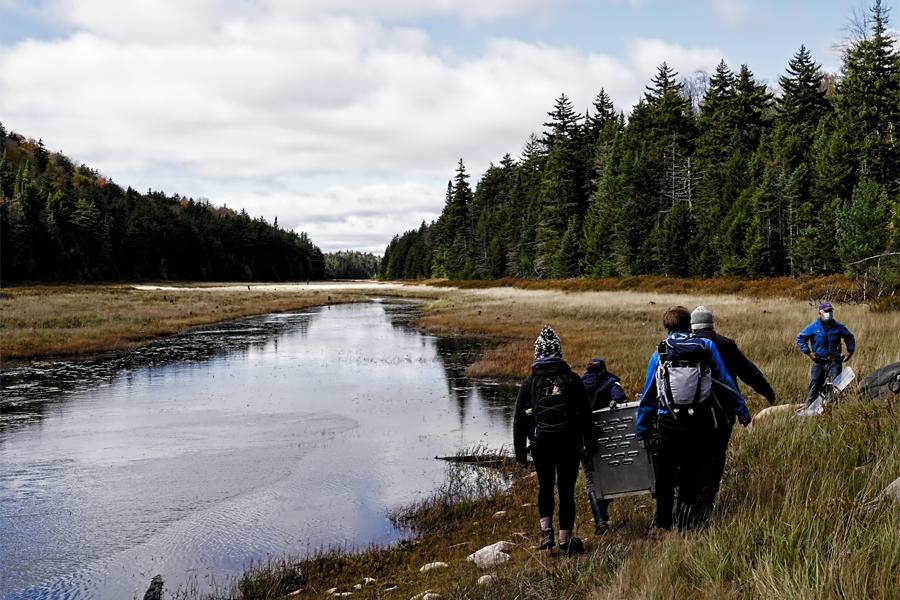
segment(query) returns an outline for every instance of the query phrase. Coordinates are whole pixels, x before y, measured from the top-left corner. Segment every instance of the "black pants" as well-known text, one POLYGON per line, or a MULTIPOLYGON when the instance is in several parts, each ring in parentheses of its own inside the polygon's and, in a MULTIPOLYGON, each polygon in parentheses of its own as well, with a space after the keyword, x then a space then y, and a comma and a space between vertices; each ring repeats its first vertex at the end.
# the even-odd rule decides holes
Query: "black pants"
POLYGON ((717 428, 712 430, 710 437, 707 466, 702 475, 699 488, 698 507, 698 516, 702 518, 710 514, 714 505, 724 471, 727 450, 733 430, 734 423, 727 420, 725 416, 717 413, 717 428))
POLYGON ((689 527, 697 517, 696 506, 701 476, 707 464, 710 437, 713 427, 713 422, 708 410, 697 410, 692 416, 685 413, 677 419, 669 413, 661 414, 658 421, 658 452, 656 478, 657 508, 655 525, 664 528, 671 528, 673 521, 672 511, 674 502, 675 480, 678 476, 678 504, 676 517, 678 528, 683 529, 689 527))
POLYGON ((559 530, 571 530, 574 526, 576 507, 574 494, 581 454, 581 438, 574 441, 566 440, 558 442, 551 440, 543 440, 532 445, 531 452, 539 483, 538 502, 539 514, 541 518, 552 517, 554 509, 554 490, 558 476, 559 512, 559 530))

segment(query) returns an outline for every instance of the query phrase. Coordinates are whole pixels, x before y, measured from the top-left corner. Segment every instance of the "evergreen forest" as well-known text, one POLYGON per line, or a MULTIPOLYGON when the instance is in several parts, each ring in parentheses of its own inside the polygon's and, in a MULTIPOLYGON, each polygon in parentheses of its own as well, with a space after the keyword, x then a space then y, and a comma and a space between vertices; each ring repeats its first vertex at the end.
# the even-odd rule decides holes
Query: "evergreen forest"
POLYGON ((517 159, 507 154, 488 168, 473 189, 462 158, 447 188, 445 205, 438 220, 394 237, 386 249, 378 275, 386 279, 435 278, 492 279, 504 277, 555 278, 654 275, 673 277, 760 277, 851 272, 860 267, 857 261, 900 249, 900 46, 889 25, 887 8, 876 0, 845 42, 840 74, 827 74, 803 45, 790 60, 774 95, 745 64, 734 70, 722 60, 712 74, 684 79, 664 62, 627 118, 602 87, 588 110, 582 115, 564 93, 557 98, 540 137, 531 134, 517 159))
POLYGON ((70 281, 124 280, 265 281, 322 279, 326 265, 322 251, 303 234, 285 230, 260 218, 198 200, 152 191, 145 194, 123 188, 83 164, 77 167, 64 154, 48 152, 43 143, 6 130, 0 123, 0 275, 4 282, 57 280, 70 281))
POLYGON ((325 254, 325 279, 374 279, 378 273, 381 258, 374 254, 348 250, 325 254))

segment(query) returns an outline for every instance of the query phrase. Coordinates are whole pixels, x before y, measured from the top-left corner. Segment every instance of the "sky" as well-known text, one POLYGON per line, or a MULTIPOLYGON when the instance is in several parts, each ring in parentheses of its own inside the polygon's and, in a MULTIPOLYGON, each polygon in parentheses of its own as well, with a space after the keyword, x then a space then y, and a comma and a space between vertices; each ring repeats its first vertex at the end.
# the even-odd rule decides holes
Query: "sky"
POLYGON ((124 187, 206 199, 306 234, 325 252, 350 249, 381 254, 393 236, 439 217, 449 180, 462 157, 474 185, 491 162, 519 155, 531 132, 539 135, 555 100, 564 92, 582 113, 603 88, 627 115, 664 60, 684 77, 713 71, 721 59, 735 72, 744 63, 774 90, 791 57, 804 44, 826 71, 837 72, 841 63, 835 46, 845 35, 852 15, 868 6, 856 0, 476 0, 0 0, 0 123, 90 167, 124 187))

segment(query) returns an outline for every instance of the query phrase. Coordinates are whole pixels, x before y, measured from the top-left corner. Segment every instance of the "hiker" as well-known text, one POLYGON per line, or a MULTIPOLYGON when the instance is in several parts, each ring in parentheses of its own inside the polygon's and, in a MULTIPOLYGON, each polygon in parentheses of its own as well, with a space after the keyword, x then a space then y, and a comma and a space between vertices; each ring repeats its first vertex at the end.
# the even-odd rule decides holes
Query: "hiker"
POLYGON ((545 326, 535 343, 534 362, 518 393, 513 424, 514 445, 517 465, 525 466, 527 460, 526 441, 530 441, 530 449, 539 484, 538 501, 541 535, 538 550, 550 549, 555 545, 552 524, 554 505, 554 485, 558 477, 559 511, 559 549, 565 555, 585 552, 583 542, 573 535, 576 507, 574 491, 583 446, 593 453, 597 443, 597 434, 583 383, 562 358, 561 341, 550 326, 545 326))
MULTIPOLYGON (((605 361, 598 358, 593 358, 587 363, 585 372, 582 376, 582 380, 589 399, 591 411, 607 408, 612 404, 622 404, 627 403, 628 399, 621 385, 618 377, 607 371, 605 361)), ((612 500, 607 499, 599 500, 596 495, 593 476, 592 454, 586 452, 582 459, 582 468, 584 473, 589 500, 595 524, 595 535, 602 535, 609 532, 609 522, 608 508, 612 500)))
POLYGON ((843 362, 847 362, 855 351, 855 337, 843 324, 834 320, 834 310, 830 302, 822 302, 818 308, 818 319, 803 329, 796 338, 796 342, 801 351, 809 356, 813 362, 811 370, 806 406, 812 404, 822 389, 826 376, 833 382, 841 372, 843 362), (841 355, 841 343, 842 339, 846 345, 847 352, 841 355))
MULTIPOLYGON (((695 336, 710 340, 715 344, 725 368, 735 385, 735 389, 739 392, 738 378, 767 400, 770 405, 774 405, 776 400, 774 391, 760 370, 740 350, 734 340, 726 337, 715 331, 713 313, 701 304, 691 314, 691 326, 695 336)), ((698 503, 700 512, 698 518, 712 511, 719 488, 724 469, 727 450, 735 421, 735 412, 726 411, 722 403, 713 402, 717 426, 712 432, 710 444, 709 461, 701 479, 698 503)), ((716 394, 716 388, 711 393, 716 394)))
POLYGON ((695 507, 701 470, 709 459, 711 433, 717 424, 712 408, 711 389, 716 384, 717 398, 745 427, 752 420, 749 411, 725 368, 714 342, 691 334, 691 315, 684 306, 674 306, 665 311, 663 322, 669 336, 660 343, 650 359, 636 423, 636 437, 641 448, 657 443, 656 487, 657 507, 652 530, 669 530, 673 524, 672 512, 677 474, 679 488, 676 521, 679 531, 689 528, 697 518, 695 507), (653 437, 654 421, 656 432, 653 437))

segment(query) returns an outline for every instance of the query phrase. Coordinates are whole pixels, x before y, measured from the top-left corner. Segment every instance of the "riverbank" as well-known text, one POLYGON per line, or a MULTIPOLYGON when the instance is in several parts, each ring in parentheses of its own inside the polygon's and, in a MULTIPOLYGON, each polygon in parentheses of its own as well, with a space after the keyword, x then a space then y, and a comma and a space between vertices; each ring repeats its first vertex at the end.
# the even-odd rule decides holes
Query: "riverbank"
MULTIPOLYGON (((423 294, 414 287, 364 282, 317 283, 297 283, 271 284, 187 284, 11 286, 0 291, 0 358, 1 362, 67 357, 84 357, 112 353, 123 353, 152 340, 219 323, 254 315, 300 310, 330 304, 364 301, 370 295, 385 294, 414 296, 423 294)), ((432 298, 445 292, 434 290, 426 293, 432 298)))
MULTIPOLYGON (((331 547, 306 558, 285 557, 251 569, 239 580, 204 599, 331 598, 329 590, 355 598, 418 598, 428 590, 444 599, 509 599, 614 600, 624 598, 683 599, 792 599, 895 598, 900 585, 900 502, 882 502, 871 512, 860 508, 900 474, 900 406, 847 400, 819 418, 798 422, 778 418, 735 431, 716 511, 708 524, 686 534, 672 533, 651 540, 647 534, 655 502, 644 496, 616 500, 611 506, 612 532, 602 537, 594 536, 582 480, 578 482, 576 532, 585 539, 587 551, 583 556, 562 559, 557 551, 534 551, 539 536, 535 478, 523 470, 513 474, 514 484, 506 489, 506 474, 465 478, 461 466, 448 468, 447 483, 428 500, 395 512, 395 518, 409 527, 410 540, 396 545, 353 552, 331 547), (482 570, 465 558, 480 548, 501 541, 513 542, 508 563, 482 570), (423 566, 438 561, 447 566, 422 572, 423 566), (491 583, 478 585, 483 575, 494 575, 491 583)), ((185 591, 174 598, 199 598, 185 591)))

